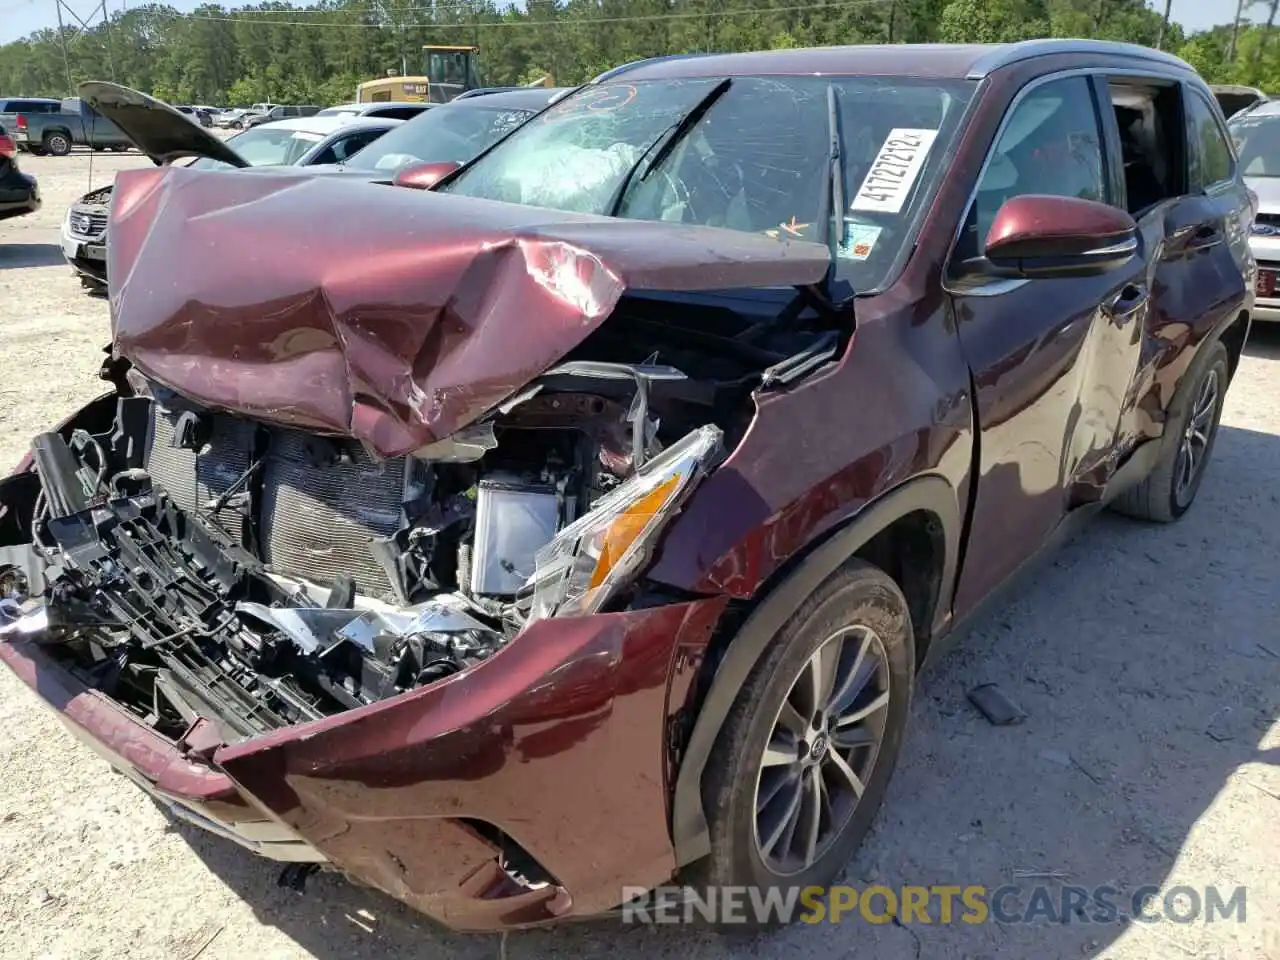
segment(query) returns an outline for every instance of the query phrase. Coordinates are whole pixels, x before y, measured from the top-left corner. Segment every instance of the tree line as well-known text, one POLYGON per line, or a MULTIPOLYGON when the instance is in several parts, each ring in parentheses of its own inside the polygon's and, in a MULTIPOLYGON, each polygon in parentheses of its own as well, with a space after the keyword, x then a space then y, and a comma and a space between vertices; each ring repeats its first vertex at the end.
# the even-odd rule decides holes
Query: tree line
POLYGON ((1269 43, 1278 0, 1240 0, 1235 24, 1189 35, 1168 20, 1168 0, 1163 15, 1139 0, 528 0, 518 5, 510 0, 324 0, 311 7, 276 1, 235 8, 209 3, 186 15, 158 2, 113 11, 105 23, 42 30, 0 47, 0 95, 68 96, 83 79, 111 79, 174 103, 245 104, 264 101, 331 104, 351 100, 357 83, 394 71, 421 73, 423 44, 478 44, 486 84, 525 83, 549 73, 559 85, 576 84, 620 63, 660 54, 884 42, 1004 42, 1039 37, 1093 37, 1161 46, 1186 58, 1213 82, 1241 82, 1280 92, 1280 44, 1269 43), (1241 25, 1243 16, 1259 5, 1271 16, 1265 26, 1241 25))

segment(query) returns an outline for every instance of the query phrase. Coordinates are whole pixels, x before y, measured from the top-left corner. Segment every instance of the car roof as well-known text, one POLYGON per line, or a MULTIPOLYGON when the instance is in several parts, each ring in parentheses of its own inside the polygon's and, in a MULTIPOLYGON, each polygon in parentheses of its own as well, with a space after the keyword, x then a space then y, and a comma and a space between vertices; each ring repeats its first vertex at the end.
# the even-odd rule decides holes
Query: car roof
POLYGON ((1271 116, 1280 115, 1280 101, 1272 100, 1259 102, 1236 116, 1245 117, 1271 116))
POLYGON ((362 112, 377 109, 412 107, 427 109, 435 105, 419 101, 376 101, 378 102, 346 103, 323 108, 321 112, 327 115, 335 115, 327 111, 362 112))
POLYGON ((386 118, 353 117, 346 115, 332 115, 324 116, 315 115, 308 117, 289 118, 261 124, 251 129, 279 129, 323 135, 328 135, 341 130, 345 131, 366 128, 379 128, 388 129, 405 121, 386 118))
POLYGON ((1195 72, 1188 63, 1170 54, 1133 44, 1104 41, 1047 39, 1005 44, 888 44, 785 49, 741 53, 676 55, 635 62, 601 74, 593 83, 618 79, 637 80, 719 76, 849 74, 980 80, 1000 68, 1040 57, 1071 55, 1090 58, 1117 57, 1187 72, 1195 72))

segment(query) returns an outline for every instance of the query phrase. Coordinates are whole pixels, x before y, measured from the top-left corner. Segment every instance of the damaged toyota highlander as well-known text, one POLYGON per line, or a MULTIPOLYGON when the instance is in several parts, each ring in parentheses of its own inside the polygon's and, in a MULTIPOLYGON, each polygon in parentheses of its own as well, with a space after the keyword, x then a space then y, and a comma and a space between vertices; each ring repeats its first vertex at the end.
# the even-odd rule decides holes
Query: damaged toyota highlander
POLYGON ((79 738, 176 815, 279 862, 295 884, 317 869, 339 870, 459 929, 500 929, 609 912, 629 889, 680 881, 765 888, 829 883, 844 866, 878 811, 905 733, 915 674, 994 590, 1100 506, 1158 522, 1179 518, 1197 495, 1253 307, 1247 227, 1255 211, 1232 161, 1209 167, 1202 150, 1232 157, 1219 109, 1193 70, 1168 54, 1111 43, 1037 41, 998 47, 866 47, 664 58, 618 68, 559 101, 466 165, 430 164, 394 184, 167 166, 118 174, 109 211, 112 340, 101 372, 111 391, 32 441, 30 455, 0 487, 0 658, 79 738))

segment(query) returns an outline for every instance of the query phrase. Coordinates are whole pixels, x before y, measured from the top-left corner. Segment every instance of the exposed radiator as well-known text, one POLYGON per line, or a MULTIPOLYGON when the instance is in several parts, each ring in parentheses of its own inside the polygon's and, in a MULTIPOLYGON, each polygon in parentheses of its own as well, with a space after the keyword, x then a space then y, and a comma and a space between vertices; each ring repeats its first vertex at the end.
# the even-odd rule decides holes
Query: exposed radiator
MULTIPOLYGON (((251 422, 228 417, 214 417, 208 442, 201 452, 172 446, 178 415, 153 404, 152 426, 148 440, 145 465, 152 478, 170 495, 178 506, 189 513, 225 492, 247 469, 251 461, 255 427, 251 422)), ((217 520, 236 542, 243 544, 244 516, 233 506, 228 506, 217 513, 217 520)))
POLYGON ((308 449, 308 435, 284 430, 273 432, 269 457, 263 474, 263 496, 260 515, 263 558, 275 571, 324 583, 343 575, 352 577, 360 593, 376 597, 393 597, 390 579, 369 548, 374 539, 392 535, 400 527, 406 476, 404 458, 376 464, 364 451, 352 444, 351 460, 318 467, 308 449))

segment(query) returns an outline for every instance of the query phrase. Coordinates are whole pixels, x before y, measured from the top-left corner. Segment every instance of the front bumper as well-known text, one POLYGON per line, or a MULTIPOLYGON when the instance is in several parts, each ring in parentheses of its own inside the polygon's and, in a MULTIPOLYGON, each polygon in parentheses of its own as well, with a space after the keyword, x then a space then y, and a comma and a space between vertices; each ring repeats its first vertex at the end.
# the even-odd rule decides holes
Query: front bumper
POLYGON ((44 652, 34 638, 15 636, 0 641, 0 660, 51 708, 69 731, 103 758, 115 771, 128 777, 178 816, 214 832, 271 859, 292 862, 323 862, 325 858, 296 834, 249 805, 226 775, 191 757, 101 693, 90 689, 44 652))
POLYGON ((111 764, 187 819, 279 861, 326 862, 459 930, 504 929, 599 913, 621 903, 625 886, 653 886, 670 878, 676 869, 668 820, 674 775, 670 733, 687 700, 698 664, 727 601, 713 598, 611 614, 538 621, 494 656, 456 677, 377 704, 230 745, 202 744, 196 728, 175 745, 100 693, 89 689, 41 649, 33 635, 0 640, 0 658, 82 739, 111 764), (536 882, 512 875, 512 849, 538 868, 536 882))
POLYGON ((106 250, 105 237, 89 238, 73 234, 64 225, 61 236, 61 248, 65 258, 76 274, 106 284, 106 250))
POLYGON ((1280 298, 1266 298, 1258 297, 1255 301, 1255 306, 1251 316, 1254 321, 1275 322, 1280 322, 1280 298))

